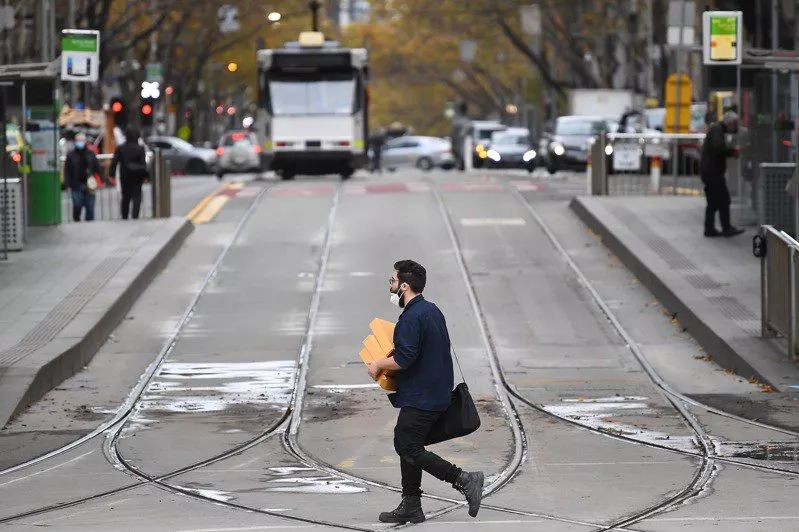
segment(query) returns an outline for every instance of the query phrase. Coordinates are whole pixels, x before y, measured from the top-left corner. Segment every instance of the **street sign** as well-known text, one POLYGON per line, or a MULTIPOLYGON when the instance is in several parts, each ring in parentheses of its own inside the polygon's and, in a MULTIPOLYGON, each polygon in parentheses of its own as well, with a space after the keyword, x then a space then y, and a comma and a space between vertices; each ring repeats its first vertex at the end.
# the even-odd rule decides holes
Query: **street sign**
POLYGON ((239 31, 240 27, 238 16, 238 8, 233 5, 223 5, 218 9, 219 24, 219 28, 222 33, 226 33, 239 31))
POLYGON ((159 83, 163 81, 162 66, 160 63, 150 63, 146 65, 146 80, 150 82, 159 82, 159 83))
POLYGON ((695 36, 695 20, 696 6, 694 0, 671 0, 668 11, 667 24, 667 44, 671 46, 690 46, 694 44, 695 36))
POLYGON ((521 27, 523 32, 527 35, 533 37, 541 35, 542 29, 540 8, 536 3, 531 5, 522 6, 519 8, 521 27))
POLYGON ((460 40, 460 58, 462 62, 470 63, 474 60, 477 50, 477 43, 472 40, 460 40))
POLYGON ((0 29, 13 29, 15 26, 15 12, 14 7, 10 5, 0 6, 0 29))
POLYGON ((664 127, 664 133, 674 133, 676 126, 679 133, 690 133, 690 121, 691 115, 690 111, 693 91, 691 78, 685 74, 681 74, 679 79, 677 74, 673 74, 668 77, 665 88, 665 99, 666 115, 664 127), (679 96, 678 93, 678 83, 679 85, 679 96))
POLYGON ((619 143, 614 144, 613 159, 613 169, 621 171, 638 171, 641 167, 641 151, 637 143, 633 144, 629 143, 619 143))
POLYGON ((743 43, 742 34, 742 11, 708 11, 703 13, 703 61, 705 65, 740 65, 742 61, 742 47, 743 43))
POLYGON ((96 82, 99 76, 99 67, 100 35, 99 31, 93 30, 70 30, 62 30, 62 44, 61 79, 65 81, 73 81, 96 82))

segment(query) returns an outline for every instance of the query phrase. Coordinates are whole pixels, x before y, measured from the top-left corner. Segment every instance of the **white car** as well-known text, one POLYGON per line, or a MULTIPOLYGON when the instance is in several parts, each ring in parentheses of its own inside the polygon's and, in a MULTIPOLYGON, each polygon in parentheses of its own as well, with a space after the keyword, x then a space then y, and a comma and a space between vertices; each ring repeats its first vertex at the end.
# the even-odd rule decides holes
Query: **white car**
POLYGON ((261 172, 261 148, 255 134, 248 131, 231 131, 222 136, 217 147, 218 163, 217 175, 221 178, 225 173, 248 172, 261 172))

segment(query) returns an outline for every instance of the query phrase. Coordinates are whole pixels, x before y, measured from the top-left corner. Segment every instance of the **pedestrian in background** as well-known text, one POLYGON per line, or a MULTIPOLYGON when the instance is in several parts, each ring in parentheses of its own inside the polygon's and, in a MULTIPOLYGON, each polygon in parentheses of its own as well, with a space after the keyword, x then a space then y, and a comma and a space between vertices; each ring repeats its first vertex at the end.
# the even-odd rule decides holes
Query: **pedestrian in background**
POLYGON ((382 173, 382 161, 381 163, 382 150, 386 140, 384 131, 378 125, 369 140, 370 148, 371 146, 372 155, 371 168, 372 172, 377 171, 382 173))
POLYGON ((136 129, 130 128, 125 133, 126 139, 124 143, 116 148, 109 171, 109 176, 115 176, 118 164, 120 168, 121 200, 120 208, 122 219, 127 220, 130 212, 133 219, 138 219, 142 200, 142 185, 149 177, 146 160, 146 153, 144 147, 139 144, 139 133, 136 129))
POLYGON ((432 428, 450 406, 454 380, 450 341, 444 316, 436 305, 426 300, 422 294, 426 284, 426 269, 412 260, 402 260, 394 264, 395 271, 390 280, 390 301, 403 310, 394 329, 394 356, 369 363, 369 374, 374 380, 385 370, 394 371, 398 392, 389 396, 393 406, 400 409, 394 433, 394 447, 399 456, 402 481, 402 501, 396 510, 380 513, 379 520, 386 523, 421 523, 426 519, 421 505, 421 483, 423 471, 450 484, 465 496, 469 505, 469 515, 475 518, 480 507, 484 477, 483 472, 466 472, 423 447, 432 428))
POLYGON ((82 212, 85 207, 85 221, 94 221, 95 195, 98 185, 98 178, 100 171, 99 164, 95 155, 86 145, 86 134, 79 133, 75 136, 74 147, 67 155, 64 168, 66 185, 70 189, 73 206, 73 219, 76 223, 81 220, 82 212))
POLYGON ((740 149, 727 143, 726 135, 738 133, 738 115, 732 111, 726 111, 723 121, 713 123, 708 130, 702 148, 700 162, 700 176, 704 185, 707 204, 705 213, 704 232, 704 237, 716 237, 720 236, 731 237, 745 232, 731 225, 730 218, 730 206, 731 200, 726 180, 727 158, 740 156, 740 149), (720 233, 715 227, 715 215, 718 211, 722 229, 720 233))

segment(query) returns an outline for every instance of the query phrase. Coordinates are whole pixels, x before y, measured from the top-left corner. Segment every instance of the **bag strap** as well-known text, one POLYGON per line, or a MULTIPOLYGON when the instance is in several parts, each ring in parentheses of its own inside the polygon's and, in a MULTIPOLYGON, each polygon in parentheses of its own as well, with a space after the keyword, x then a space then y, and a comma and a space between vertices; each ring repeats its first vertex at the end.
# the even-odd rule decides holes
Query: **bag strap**
MULTIPOLYGON (((465 377, 464 375, 452 342, 449 336, 448 331, 444 330, 443 335, 446 337, 450 344, 451 352, 454 357, 460 373, 462 378, 462 382, 465 383, 465 377)), ((433 322, 441 334, 442 332, 438 324, 433 321, 432 318, 429 318, 431 322, 433 322)))

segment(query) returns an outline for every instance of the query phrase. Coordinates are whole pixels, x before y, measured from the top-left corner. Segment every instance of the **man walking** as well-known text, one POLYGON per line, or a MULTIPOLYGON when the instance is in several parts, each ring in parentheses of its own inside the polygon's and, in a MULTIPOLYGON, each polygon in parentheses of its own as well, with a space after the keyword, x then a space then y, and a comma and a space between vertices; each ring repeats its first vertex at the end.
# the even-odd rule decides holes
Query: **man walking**
POLYGON ((394 356, 369 363, 369 373, 374 379, 385 370, 394 370, 398 391, 390 397, 393 406, 400 409, 394 433, 394 447, 399 456, 402 481, 402 502, 395 510, 381 513, 378 520, 387 523, 420 523, 426 520, 421 504, 421 481, 423 470, 440 480, 450 483, 467 498, 470 516, 475 517, 480 507, 484 477, 482 472, 466 472, 423 447, 431 429, 450 405, 454 381, 449 337, 444 316, 436 305, 426 300, 422 295, 426 282, 426 269, 412 260, 402 260, 394 264, 395 271, 390 280, 391 302, 404 309, 394 329, 394 356))
POLYGON ((702 147, 700 163, 700 176, 704 185, 707 204, 705 216, 704 231, 704 237, 716 237, 720 236, 731 237, 745 232, 731 225, 730 220, 730 195, 726 181, 726 160, 730 157, 739 157, 740 149, 727 145, 726 134, 734 134, 738 132, 738 115, 731 111, 727 111, 722 122, 713 123, 708 130, 702 147), (722 229, 721 233, 715 229, 715 214, 718 211, 722 229))
POLYGON ((93 152, 86 147, 86 137, 84 133, 79 133, 75 136, 74 149, 67 155, 64 168, 66 183, 71 192, 73 207, 73 220, 79 223, 84 206, 86 210, 85 221, 94 221, 95 194, 97 182, 95 176, 99 176, 99 164, 93 152), (95 187, 89 187, 89 178, 94 179, 95 187))
POLYGON ((108 175, 114 176, 118 165, 120 165, 121 193, 121 217, 127 221, 132 206, 132 219, 138 219, 142 200, 142 185, 148 177, 148 172, 146 162, 146 154, 143 146, 138 143, 139 135, 138 131, 132 128, 127 130, 125 142, 116 148, 108 175))

